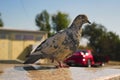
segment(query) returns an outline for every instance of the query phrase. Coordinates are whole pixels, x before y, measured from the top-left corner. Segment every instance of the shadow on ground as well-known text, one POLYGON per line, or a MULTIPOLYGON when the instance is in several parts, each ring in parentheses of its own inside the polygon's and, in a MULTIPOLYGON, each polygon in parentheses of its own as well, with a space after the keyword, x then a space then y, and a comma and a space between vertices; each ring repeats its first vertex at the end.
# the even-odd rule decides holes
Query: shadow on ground
MULTIPOLYGON (((89 66, 77 65, 68 65, 71 67, 86 67, 87 68, 89 66)), ((95 68, 99 68, 103 66, 97 65, 92 65, 91 67, 95 68)))
POLYGON ((21 62, 14 60, 0 60, 0 64, 21 64, 21 62))
POLYGON ((36 65, 32 66, 30 65, 27 65, 23 66, 15 66, 14 68, 15 70, 24 71, 37 70, 45 70, 54 69, 58 69, 54 66, 44 66, 36 65))

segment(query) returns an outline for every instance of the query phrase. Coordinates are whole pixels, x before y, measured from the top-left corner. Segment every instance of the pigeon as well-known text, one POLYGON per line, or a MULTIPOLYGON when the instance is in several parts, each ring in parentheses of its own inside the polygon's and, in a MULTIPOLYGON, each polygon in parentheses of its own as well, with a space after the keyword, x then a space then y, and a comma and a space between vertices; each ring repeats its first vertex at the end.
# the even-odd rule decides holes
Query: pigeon
POLYGON ((59 67, 63 67, 64 66, 63 63, 64 60, 69 57, 77 50, 79 46, 79 42, 81 37, 82 27, 83 24, 88 23, 90 24, 90 22, 87 17, 86 15, 82 14, 79 15, 75 18, 70 26, 66 29, 55 34, 44 41, 35 48, 29 56, 24 63, 25 64, 32 64, 39 60, 40 59, 42 59, 47 58, 52 60, 52 61, 56 60, 58 62, 59 66, 59 67))

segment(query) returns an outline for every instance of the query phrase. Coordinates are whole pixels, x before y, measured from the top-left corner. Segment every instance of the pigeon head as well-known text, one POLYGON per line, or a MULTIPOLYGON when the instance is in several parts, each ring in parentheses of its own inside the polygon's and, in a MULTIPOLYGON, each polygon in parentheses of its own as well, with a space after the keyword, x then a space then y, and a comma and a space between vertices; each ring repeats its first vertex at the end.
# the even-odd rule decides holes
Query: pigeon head
POLYGON ((86 15, 82 14, 84 15, 79 15, 74 19, 73 24, 77 25, 75 26, 80 26, 85 23, 87 23, 91 24, 91 23, 88 19, 86 15))

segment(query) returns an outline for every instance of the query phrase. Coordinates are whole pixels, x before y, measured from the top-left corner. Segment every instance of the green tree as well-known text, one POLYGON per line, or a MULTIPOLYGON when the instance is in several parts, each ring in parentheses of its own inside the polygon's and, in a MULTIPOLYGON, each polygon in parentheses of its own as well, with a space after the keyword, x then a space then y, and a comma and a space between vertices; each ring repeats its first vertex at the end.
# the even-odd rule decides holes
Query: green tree
POLYGON ((39 28, 41 31, 45 31, 50 32, 51 27, 49 21, 50 23, 50 18, 49 20, 50 16, 49 18, 49 13, 45 10, 43 11, 39 14, 38 13, 35 19, 36 24, 39 28))
POLYGON ((119 50, 119 47, 120 47, 120 39, 119 39, 119 36, 112 32, 107 32, 107 34, 106 34, 106 39, 104 41, 103 45, 101 45, 103 48, 105 50, 103 52, 104 54, 109 54, 112 60, 119 60, 120 61, 120 50, 119 50), (106 43, 105 45, 104 43, 106 43), (104 46, 103 46, 104 45, 104 46))
POLYGON ((1 18, 1 12, 0 15, 0 27, 3 27, 4 25, 4 24, 1 18))
POLYGON ((69 18, 68 14, 60 12, 59 12, 56 14, 52 15, 52 23, 53 29, 56 33, 57 32, 66 28, 66 26, 67 28, 70 22, 70 18, 69 18))
POLYGON ((102 25, 101 25, 94 23, 93 24, 85 26, 83 29, 83 37, 85 37, 91 42, 87 45, 90 46, 92 49, 93 50, 95 51, 93 52, 104 55, 109 55, 112 60, 119 60, 120 62, 120 51, 119 49, 120 45, 120 41, 119 36, 112 32, 107 32, 106 28, 102 25))
POLYGON ((100 53, 101 51, 98 43, 99 43, 100 38, 101 40, 101 36, 106 34, 106 28, 104 26, 96 24, 97 23, 93 23, 93 24, 85 26, 83 29, 83 34, 82 32, 83 36, 83 37, 87 38, 90 42, 88 45, 92 47, 92 48, 95 52, 100 53))

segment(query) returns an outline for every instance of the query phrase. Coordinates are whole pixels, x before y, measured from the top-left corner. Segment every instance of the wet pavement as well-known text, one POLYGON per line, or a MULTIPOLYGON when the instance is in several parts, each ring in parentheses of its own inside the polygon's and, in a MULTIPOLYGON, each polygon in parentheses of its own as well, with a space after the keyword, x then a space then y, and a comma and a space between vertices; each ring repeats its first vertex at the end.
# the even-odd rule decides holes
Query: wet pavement
MULTIPOLYGON (((109 67, 111 66, 103 67, 94 67, 90 68, 84 67, 72 67, 68 68, 58 69, 53 66, 34 65, 30 65, 16 64, 0 64, 0 80, 109 80, 109 79, 107 79, 110 77, 119 76, 119 78, 117 79, 115 79, 116 80, 120 80, 120 70, 120 66, 115 66, 109 67)), ((113 80, 115 80, 114 79, 110 79, 111 80, 113 80)))

